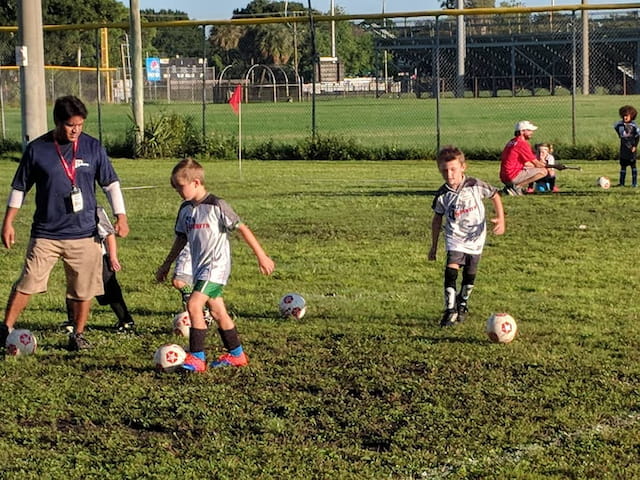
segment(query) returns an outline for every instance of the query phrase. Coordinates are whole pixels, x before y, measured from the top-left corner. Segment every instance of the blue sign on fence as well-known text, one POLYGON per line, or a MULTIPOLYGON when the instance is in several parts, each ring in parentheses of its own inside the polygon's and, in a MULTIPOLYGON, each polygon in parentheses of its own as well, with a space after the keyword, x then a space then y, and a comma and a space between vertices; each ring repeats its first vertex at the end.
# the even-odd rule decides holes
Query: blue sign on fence
POLYGON ((156 57, 148 57, 146 60, 146 64, 147 80, 151 82, 156 82, 161 80, 160 59, 156 57))

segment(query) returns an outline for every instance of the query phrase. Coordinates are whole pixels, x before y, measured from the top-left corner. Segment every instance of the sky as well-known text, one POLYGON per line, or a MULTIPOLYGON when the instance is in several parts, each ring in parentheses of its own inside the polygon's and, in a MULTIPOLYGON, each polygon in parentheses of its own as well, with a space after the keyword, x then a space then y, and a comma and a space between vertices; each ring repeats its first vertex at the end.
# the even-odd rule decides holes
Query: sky
MULTIPOLYGON (((231 18, 234 9, 246 7, 250 0, 182 0, 178 1, 172 0, 139 0, 140 8, 159 10, 163 9, 178 10, 187 13, 192 20, 221 20, 231 18)), ((334 5, 342 7, 348 14, 363 14, 378 13, 382 11, 383 3, 385 12, 391 13, 402 12, 412 12, 426 10, 440 10, 440 0, 334 0, 334 5)), ((572 5, 581 4, 581 0, 521 0, 525 6, 562 5, 572 5)), ((331 0, 311 0, 311 8, 325 12, 330 11, 331 0)), ((585 0, 590 4, 608 4, 629 3, 629 1, 613 0, 585 0)), ((119 0, 127 6, 131 5, 129 0, 119 0)), ((297 0, 306 6, 309 0, 297 0)), ((496 4, 500 4, 500 0, 496 0, 496 4)))

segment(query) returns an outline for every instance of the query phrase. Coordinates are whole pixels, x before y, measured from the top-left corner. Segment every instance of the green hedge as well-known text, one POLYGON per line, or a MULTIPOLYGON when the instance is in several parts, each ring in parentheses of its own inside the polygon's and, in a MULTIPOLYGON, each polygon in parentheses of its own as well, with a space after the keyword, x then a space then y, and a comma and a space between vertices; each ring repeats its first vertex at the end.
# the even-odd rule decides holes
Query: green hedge
MULTIPOLYGON (((135 131, 132 127, 125 138, 106 142, 106 147, 110 156, 120 158, 180 158, 188 156, 204 159, 210 158, 235 160, 238 155, 238 138, 231 135, 216 134, 203 137, 199 131, 193 117, 175 114, 162 113, 152 117, 146 122, 141 144, 135 149, 135 131)), ((433 149, 418 146, 408 148, 395 145, 376 146, 366 145, 354 137, 320 135, 292 144, 273 140, 243 148, 242 158, 264 160, 396 160, 433 159, 437 155, 433 149)), ((555 152, 561 152, 560 160, 576 159, 583 160, 613 160, 618 158, 617 146, 602 143, 576 145, 555 144, 555 152)), ((466 157, 473 160, 498 160, 502 149, 502 145, 493 148, 465 149, 466 157)), ((0 139, 0 153, 6 156, 20 152, 22 147, 18 142, 0 139)))

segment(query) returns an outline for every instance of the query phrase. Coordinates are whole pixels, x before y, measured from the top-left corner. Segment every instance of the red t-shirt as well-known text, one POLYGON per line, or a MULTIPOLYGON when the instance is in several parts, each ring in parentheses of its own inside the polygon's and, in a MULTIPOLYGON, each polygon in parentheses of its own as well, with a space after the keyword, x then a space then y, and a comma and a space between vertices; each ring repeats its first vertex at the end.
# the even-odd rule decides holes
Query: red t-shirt
POLYGON ((530 162, 536 159, 535 155, 529 143, 522 136, 517 136, 508 142, 502 152, 501 157, 500 178, 503 183, 509 183, 522 171, 526 162, 530 162))

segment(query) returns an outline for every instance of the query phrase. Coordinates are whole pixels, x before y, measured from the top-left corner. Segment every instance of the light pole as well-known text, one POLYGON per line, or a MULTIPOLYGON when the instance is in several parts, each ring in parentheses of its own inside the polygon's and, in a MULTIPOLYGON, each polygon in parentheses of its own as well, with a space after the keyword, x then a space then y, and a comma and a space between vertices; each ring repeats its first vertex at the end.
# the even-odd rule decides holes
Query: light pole
POLYGON ((138 148, 142 142, 144 131, 144 102, 142 56, 141 24, 139 0, 130 0, 130 26, 133 55, 131 72, 132 76, 132 108, 135 127, 135 143, 138 148))
POLYGON ((24 149, 28 143, 43 134, 47 131, 45 82, 44 65, 44 55, 42 21, 42 6, 40 0, 23 0, 18 2, 19 44, 16 48, 16 62, 20 69, 22 133, 22 145, 24 149))
MULTIPOLYGON (((335 20, 331 20, 331 56, 334 60, 336 58, 335 29, 335 20)), ((333 17, 335 14, 335 0, 331 0, 330 5, 330 15, 333 17)))
MULTIPOLYGON (((457 24, 458 40, 457 45, 458 49, 457 56, 458 65, 457 66, 458 70, 457 74, 456 97, 460 98, 464 97, 465 62, 466 52, 466 39, 464 17, 462 14, 457 17, 457 24)), ((457 0, 457 7, 460 11, 464 9, 464 0, 457 0)))
MULTIPOLYGON (((384 69, 384 88, 385 94, 388 93, 388 53, 386 48, 383 53, 384 69)), ((382 0, 382 27, 385 28, 386 18, 384 17, 385 11, 385 0, 382 0)))

